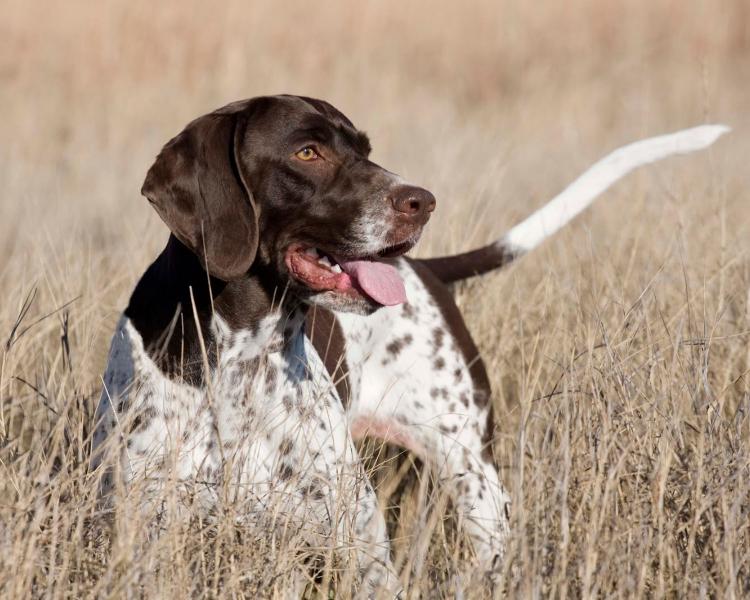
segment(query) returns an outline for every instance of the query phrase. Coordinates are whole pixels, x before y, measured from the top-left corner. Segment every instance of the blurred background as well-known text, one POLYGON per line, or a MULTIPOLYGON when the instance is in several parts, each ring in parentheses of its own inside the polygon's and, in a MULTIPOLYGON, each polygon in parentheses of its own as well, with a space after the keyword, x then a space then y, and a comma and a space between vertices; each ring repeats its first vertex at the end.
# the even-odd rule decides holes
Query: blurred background
MULTIPOLYGON (((435 193, 439 206, 416 252, 427 256, 468 249, 493 239, 548 200, 603 154, 630 141, 708 122, 728 123, 734 130, 709 151, 657 164, 615 186, 592 210, 509 271, 474 282, 457 297, 487 362, 497 396, 499 426, 496 453, 514 500, 514 538, 509 561, 521 565, 523 594, 591 594, 739 594, 748 587, 747 463, 748 351, 750 270, 746 256, 750 211, 750 2, 744 0, 391 1, 263 2, 3 1, 0 23, 0 336, 3 343, 32 301, 0 368, 0 438, 16 457, 0 511, 9 524, 31 498, 48 497, 27 482, 47 481, 49 457, 57 456, 71 473, 85 473, 86 426, 99 392, 110 334, 135 282, 166 241, 167 230, 139 193, 146 171, 163 144, 192 119, 230 101, 261 94, 292 93, 326 98, 371 135, 374 161, 435 193), (77 444, 62 445, 41 456, 24 454, 61 421, 78 429, 77 444)), ((42 565, 22 526, 15 531, 13 556, 42 565)), ((20 598, 36 579, 31 570, 15 583, 20 598)), ((85 548, 56 554, 81 562, 85 548)), ((85 587, 89 575, 75 571, 69 579, 85 587)), ((66 581, 64 570, 44 575, 66 581)))
POLYGON ((153 217, 138 193, 145 173, 157 151, 192 118, 235 99, 264 94, 297 93, 326 98, 372 135, 375 160, 433 190, 440 202, 427 248, 450 249, 496 234, 553 193, 605 151, 633 139, 708 121, 730 122, 743 135, 750 101, 750 4, 744 0, 575 0, 540 4, 508 0, 458 2, 221 2, 30 2, 5 0, 0 32, 0 177, 4 190, 0 203, 4 221, 17 223, 2 237, 6 260, 44 238, 41 232, 65 223, 67 233, 87 238, 99 249, 132 227, 139 232, 153 217), (492 222, 462 218, 451 239, 432 239, 465 212, 492 214, 492 222))

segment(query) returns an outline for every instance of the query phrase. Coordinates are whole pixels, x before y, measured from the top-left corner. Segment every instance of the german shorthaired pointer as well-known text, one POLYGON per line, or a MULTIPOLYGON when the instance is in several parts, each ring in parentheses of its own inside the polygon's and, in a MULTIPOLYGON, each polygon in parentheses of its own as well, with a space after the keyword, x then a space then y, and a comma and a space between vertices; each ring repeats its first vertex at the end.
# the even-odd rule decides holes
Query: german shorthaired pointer
POLYGON ((436 205, 433 195, 369 161, 369 139, 329 103, 309 98, 277 95, 236 102, 195 120, 163 148, 147 175, 142 191, 172 232, 165 249, 141 278, 117 327, 111 347, 94 439, 94 467, 105 459, 105 440, 114 441, 115 452, 103 474, 103 493, 108 496, 117 483, 143 485, 143 506, 159 501, 161 489, 172 481, 193 501, 211 508, 227 490, 252 519, 271 510, 305 528, 311 540, 327 539, 354 550, 359 595, 398 594, 401 588, 391 563, 384 521, 357 455, 354 440, 368 435, 401 445, 434 465, 441 484, 447 487, 484 571, 497 571, 509 530, 509 497, 499 479, 492 453, 494 419, 486 370, 446 284, 494 269, 530 250, 586 206, 611 183, 640 164, 709 145, 724 129, 708 126, 633 144, 605 158, 552 202, 490 246, 458 256, 427 260, 406 259, 436 205))

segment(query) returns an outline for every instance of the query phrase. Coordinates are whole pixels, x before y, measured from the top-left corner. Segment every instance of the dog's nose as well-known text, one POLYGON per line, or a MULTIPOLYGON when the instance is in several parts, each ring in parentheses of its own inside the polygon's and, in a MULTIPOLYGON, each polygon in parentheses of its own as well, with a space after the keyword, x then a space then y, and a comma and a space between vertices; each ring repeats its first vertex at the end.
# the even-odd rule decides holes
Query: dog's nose
POLYGON ((422 188, 414 186, 400 185, 390 192, 389 196, 395 210, 417 220, 422 220, 426 221, 430 213, 435 209, 436 201, 432 193, 422 188))

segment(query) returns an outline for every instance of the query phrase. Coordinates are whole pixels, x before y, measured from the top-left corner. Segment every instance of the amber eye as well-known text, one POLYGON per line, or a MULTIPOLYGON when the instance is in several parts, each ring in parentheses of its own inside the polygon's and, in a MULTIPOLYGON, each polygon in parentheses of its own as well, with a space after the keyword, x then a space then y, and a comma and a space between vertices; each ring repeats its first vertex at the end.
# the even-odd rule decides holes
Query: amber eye
POLYGON ((296 152, 295 156, 301 160, 306 161, 316 160, 319 156, 312 147, 305 147, 297 152, 296 152))

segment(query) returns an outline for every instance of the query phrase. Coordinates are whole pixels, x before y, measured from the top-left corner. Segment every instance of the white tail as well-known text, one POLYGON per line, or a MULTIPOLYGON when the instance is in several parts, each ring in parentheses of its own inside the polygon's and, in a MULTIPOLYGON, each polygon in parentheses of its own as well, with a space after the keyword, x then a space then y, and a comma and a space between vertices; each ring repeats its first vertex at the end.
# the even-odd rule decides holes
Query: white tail
POLYGON ((604 191, 614 183, 638 167, 677 154, 684 154, 703 149, 709 146, 731 129, 724 125, 705 125, 635 142, 619 148, 597 162, 548 203, 505 234, 496 244, 517 255, 530 251, 565 225, 594 201, 604 191))

